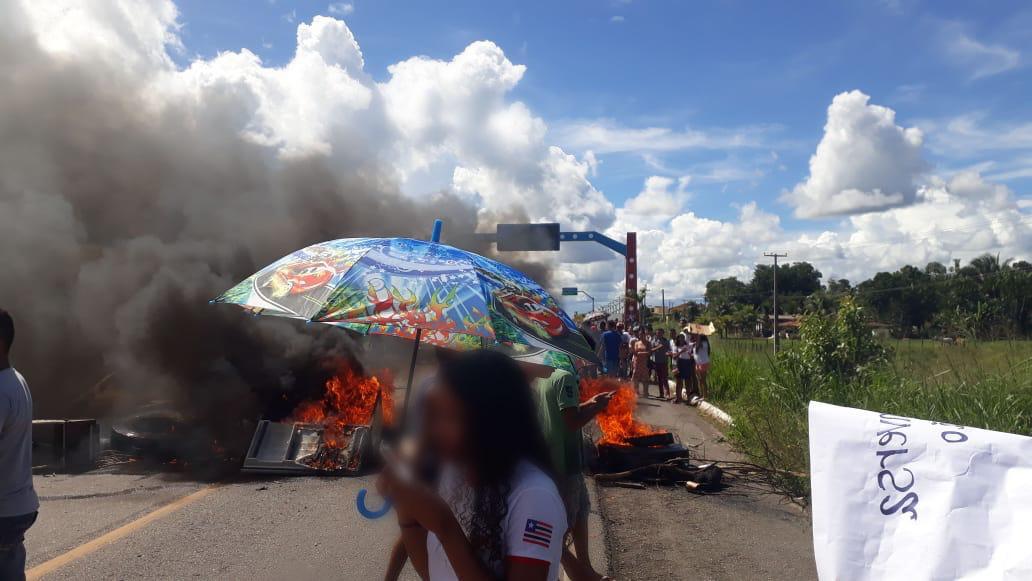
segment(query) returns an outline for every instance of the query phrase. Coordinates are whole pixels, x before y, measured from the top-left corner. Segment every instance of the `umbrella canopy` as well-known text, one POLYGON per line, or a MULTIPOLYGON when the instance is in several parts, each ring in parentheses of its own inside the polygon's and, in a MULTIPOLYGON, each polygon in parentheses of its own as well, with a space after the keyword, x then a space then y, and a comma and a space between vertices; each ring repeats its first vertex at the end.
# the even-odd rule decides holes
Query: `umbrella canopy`
POLYGON ((289 254, 224 292, 212 302, 238 304, 257 314, 297 318, 340 326, 360 333, 392 335, 456 349, 469 349, 500 344, 542 352, 546 361, 552 351, 593 362, 598 360, 574 323, 543 288, 521 272, 499 262, 443 244, 404 238, 356 238, 335 240, 316 244, 289 254))

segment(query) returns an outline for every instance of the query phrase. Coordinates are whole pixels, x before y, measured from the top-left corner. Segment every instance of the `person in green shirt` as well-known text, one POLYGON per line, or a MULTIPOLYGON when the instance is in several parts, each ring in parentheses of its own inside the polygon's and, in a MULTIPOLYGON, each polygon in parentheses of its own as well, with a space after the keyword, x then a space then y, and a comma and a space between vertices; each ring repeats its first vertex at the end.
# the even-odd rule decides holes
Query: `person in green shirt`
MULTIPOLYGON (((581 403, 578 378, 567 370, 557 369, 548 377, 533 382, 540 409, 540 419, 551 454, 557 482, 567 510, 568 522, 572 532, 574 548, 579 565, 589 565, 587 518, 590 506, 583 474, 582 440, 581 429, 607 406, 614 392, 600 393, 581 403)), ((563 555, 564 568, 570 569, 567 561, 568 557, 563 555)))

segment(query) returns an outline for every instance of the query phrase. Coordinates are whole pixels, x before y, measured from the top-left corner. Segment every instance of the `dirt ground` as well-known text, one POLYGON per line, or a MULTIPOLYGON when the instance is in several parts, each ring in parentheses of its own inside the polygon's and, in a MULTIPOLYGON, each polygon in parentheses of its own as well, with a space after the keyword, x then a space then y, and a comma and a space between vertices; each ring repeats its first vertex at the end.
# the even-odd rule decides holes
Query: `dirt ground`
MULTIPOLYGON (((674 579, 709 580, 783 580, 804 581, 816 578, 809 516, 796 506, 783 502, 778 496, 733 487, 721 492, 705 496, 695 495, 681 489, 656 487, 644 490, 605 487, 599 489, 600 507, 605 525, 611 573, 616 579, 645 581, 674 579)), ((719 431, 692 408, 650 400, 641 403, 639 415, 644 421, 673 430, 701 456, 713 459, 738 459, 723 440, 719 431)))

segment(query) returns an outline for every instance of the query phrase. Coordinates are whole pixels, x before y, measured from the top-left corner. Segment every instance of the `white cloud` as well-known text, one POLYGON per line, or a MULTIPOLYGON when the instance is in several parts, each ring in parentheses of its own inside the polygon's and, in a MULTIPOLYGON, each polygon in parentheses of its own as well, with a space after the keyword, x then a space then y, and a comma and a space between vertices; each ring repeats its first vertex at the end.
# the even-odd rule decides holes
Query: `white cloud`
POLYGON ((668 225, 673 218, 681 213, 682 208, 690 196, 687 190, 690 179, 687 175, 677 179, 652 175, 646 179, 642 190, 635 196, 627 200, 616 212, 617 220, 610 230, 617 232, 658 229, 668 225))
POLYGON ((590 149, 598 153, 637 152, 664 152, 697 149, 729 149, 761 147, 763 135, 768 129, 757 127, 749 127, 736 130, 718 130, 704 131, 691 129, 677 130, 665 127, 655 127, 633 128, 624 126, 610 119, 566 121, 555 129, 556 141, 574 150, 590 149))
POLYGON ((297 30, 297 48, 293 59, 282 68, 265 67, 259 57, 246 49, 239 52, 225 52, 210 60, 196 60, 187 69, 166 75, 155 89, 156 100, 167 95, 190 96, 199 100, 209 91, 231 91, 239 96, 242 107, 235 115, 250 115, 240 120, 243 125, 241 133, 254 142, 274 148, 282 155, 327 154, 354 152, 354 147, 333 147, 358 140, 369 144, 372 152, 385 143, 389 128, 385 120, 369 114, 378 99, 376 88, 363 71, 364 59, 352 33, 343 22, 318 15, 309 23, 299 23, 297 30))
POLYGON ((615 23, 621 23, 625 21, 625 17, 621 15, 615 15, 610 18, 610 22, 615 23))
POLYGON ((346 16, 352 14, 354 11, 354 4, 347 2, 336 2, 328 5, 327 9, 330 14, 342 16, 346 16))
MULTIPOLYGON (((627 231, 638 231, 640 282, 655 291, 665 288, 668 301, 703 296, 706 281, 731 275, 748 281, 754 264, 765 262, 762 253, 768 250, 787 251, 789 261, 811 261, 827 278, 847 278, 856 282, 883 270, 894 270, 907 263, 922 266, 931 260, 950 264, 954 258, 966 261, 984 252, 1028 259, 1032 254, 1032 204, 1001 184, 989 182, 976 172, 964 171, 945 179, 933 176, 918 189, 912 205, 848 217, 831 231, 786 231, 777 215, 762 210, 755 202, 740 207, 734 220, 716 220, 683 211, 682 199, 673 194, 682 190, 671 179, 648 177, 641 192, 617 209, 617 221, 605 233, 621 241, 627 231)), ((623 263, 611 254, 600 254, 589 264, 564 264, 559 274, 561 284, 578 285, 605 302, 621 294, 623 263)))
POLYGON ((869 104, 869 96, 856 90, 836 95, 828 109, 828 115, 823 137, 809 163, 810 175, 782 198, 794 206, 796 216, 808 218, 869 212, 913 203, 916 193, 916 182, 928 167, 922 154, 923 134, 918 128, 904 128, 895 124, 895 112, 889 108, 869 104))
POLYGON ((417 57, 389 66, 390 79, 381 85, 388 116, 404 138, 398 163, 403 176, 420 172, 437 175, 433 168, 442 166, 450 168, 451 186, 455 191, 477 199, 488 212, 511 212, 520 210, 533 220, 553 219, 576 228, 602 228, 613 221, 613 206, 590 182, 591 174, 597 170, 598 160, 591 151, 579 159, 546 142, 547 125, 522 102, 507 102, 505 98, 523 76, 526 67, 510 62, 500 47, 491 42, 481 41, 472 44, 449 61, 417 57))
MULTIPOLYGON (((167 50, 181 51, 183 47, 178 35, 178 10, 172 2, 161 0, 144 0, 137 2, 121 0, 112 2, 64 2, 54 1, 32 2, 24 6, 24 15, 31 33, 44 50, 50 53, 67 57, 82 53, 90 54, 92 58, 130 70, 135 74, 151 74, 156 71, 170 69, 173 65, 167 50)), ((3 23, 6 28, 18 22, 20 18, 14 17, 3 23)), ((16 3, 9 7, 14 10, 19 9, 16 3)))
POLYGON ((989 123, 985 112, 971 112, 941 120, 928 120, 921 123, 922 129, 929 135, 929 146, 932 151, 949 157, 967 157, 974 154, 1012 150, 1032 150, 1032 122, 1027 122, 1014 120, 1000 123, 989 123))
MULTIPOLYGON (((268 150, 271 157, 319 153, 329 156, 341 173, 368 167, 386 168, 385 177, 416 196, 446 187, 477 201, 487 219, 497 213, 516 212, 532 220, 557 220, 570 229, 594 229, 619 239, 631 228, 639 233, 641 280, 654 289, 667 288, 669 298, 701 293, 707 280, 731 274, 747 278, 765 249, 788 249, 791 260, 810 260, 826 273, 855 279, 908 263, 969 257, 985 251, 1028 258, 1032 243, 1029 201, 971 169, 943 178, 923 178, 922 132, 897 126, 892 110, 868 104, 867 96, 857 92, 838 95, 830 106, 825 134, 810 164, 811 175, 788 196, 800 215, 852 214, 831 231, 786 232, 779 217, 750 202, 738 208, 734 219, 716 220, 685 210, 690 185, 728 175, 733 164, 648 178, 639 193, 617 208, 592 183, 604 153, 635 151, 644 155, 689 149, 756 148, 767 164, 781 163, 763 144, 764 129, 677 131, 664 127, 630 128, 610 120, 569 123, 553 132, 527 105, 510 97, 526 68, 510 61, 501 48, 490 41, 475 42, 450 59, 410 58, 388 67, 388 78, 377 84, 366 71, 362 49, 345 22, 322 16, 298 25, 296 54, 284 66, 268 66, 252 51, 227 52, 177 68, 169 52, 181 50, 174 3, 163 0, 99 3, 54 0, 15 5, 29 17, 23 20, 45 51, 71 58, 107 61, 110 70, 139 78, 146 88, 145 103, 159 114, 190 112, 184 123, 217 123, 268 150), (551 144, 554 137, 582 154, 577 156, 551 144)), ((582 285, 602 301, 617 294, 623 271, 620 262, 599 251, 581 263, 561 264, 557 282, 582 285)), ((999 138, 1012 147, 1028 147, 1027 128, 983 128, 973 119, 954 120, 945 130, 988 151, 999 138)))
POLYGON ((943 25, 942 34, 944 52, 954 64, 969 71, 972 79, 976 79, 996 75, 1017 68, 1021 63, 1021 53, 1014 49, 998 44, 989 44, 981 42, 964 31, 964 27, 958 23, 948 23, 943 25))

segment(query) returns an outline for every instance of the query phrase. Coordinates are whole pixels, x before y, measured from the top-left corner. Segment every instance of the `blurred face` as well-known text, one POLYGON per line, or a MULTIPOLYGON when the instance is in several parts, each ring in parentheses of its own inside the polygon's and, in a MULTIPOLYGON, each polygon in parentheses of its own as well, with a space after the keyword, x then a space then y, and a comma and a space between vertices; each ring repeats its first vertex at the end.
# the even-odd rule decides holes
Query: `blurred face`
POLYGON ((426 404, 425 433, 428 443, 444 461, 453 462, 461 462, 468 455, 467 421, 465 408, 448 385, 438 385, 427 395, 426 404))

